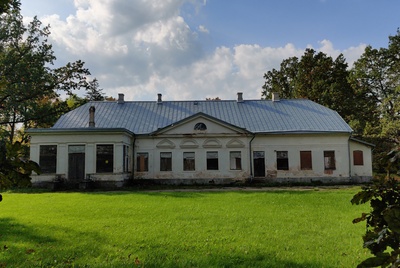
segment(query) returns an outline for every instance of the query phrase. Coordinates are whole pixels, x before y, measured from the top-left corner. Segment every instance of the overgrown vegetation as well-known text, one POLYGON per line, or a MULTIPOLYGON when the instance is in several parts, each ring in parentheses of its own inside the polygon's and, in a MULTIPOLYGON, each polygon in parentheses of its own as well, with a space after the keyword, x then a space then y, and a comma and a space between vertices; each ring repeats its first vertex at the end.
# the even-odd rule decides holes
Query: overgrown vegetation
POLYGON ((81 60, 70 62, 58 68, 52 68, 53 64, 56 59, 51 45, 48 40, 50 33, 50 26, 45 26, 35 17, 28 25, 24 24, 20 9, 20 0, 14 0, 0 1, 0 140, 4 145, 1 154, 3 163, 0 167, 0 188, 12 186, 25 186, 32 171, 37 169, 37 165, 28 160, 28 151, 25 146, 27 139, 24 130, 28 128, 43 127, 49 127, 53 125, 60 115, 89 100, 104 100, 97 79, 89 80, 90 73, 81 60), (81 89, 85 90, 86 94, 85 98, 76 97, 74 92, 81 89), (68 101, 61 98, 62 94, 78 100, 69 106, 68 101))
POLYGON ((361 204, 370 203, 371 209, 370 213, 362 213, 361 217, 354 219, 352 223, 366 222, 366 232, 363 236, 364 243, 364 247, 368 248, 374 256, 365 260, 358 265, 358 267, 400 267, 400 182, 391 176, 391 171, 395 170, 399 171, 400 157, 400 148, 396 148, 388 153, 388 158, 387 176, 375 179, 370 185, 364 186, 360 192, 355 195, 351 200, 352 204, 361 204))
POLYGON ((374 163, 373 167, 376 172, 385 172, 386 168, 385 154, 393 147, 400 145, 400 30, 398 29, 396 34, 388 37, 388 48, 375 48, 368 46, 360 57, 350 69, 342 53, 335 59, 322 52, 318 52, 312 49, 306 49, 304 54, 300 58, 294 57, 283 60, 279 69, 273 69, 264 74, 265 81, 262 94, 266 98, 270 98, 272 92, 278 92, 284 98, 306 98, 337 111, 354 130, 354 135, 376 145, 374 152, 374 163))
POLYGON ((0 205, 0 227, 1 233, 0 266, 13 267, 289 267, 320 268, 353 267, 370 254, 359 246, 364 228, 360 225, 352 225, 351 220, 364 210, 366 206, 352 206, 348 201, 360 188, 325 190, 314 188, 307 190, 285 190, 264 192, 256 191, 228 191, 216 192, 194 191, 111 192, 75 193, 5 193, 5 198, 0 205))

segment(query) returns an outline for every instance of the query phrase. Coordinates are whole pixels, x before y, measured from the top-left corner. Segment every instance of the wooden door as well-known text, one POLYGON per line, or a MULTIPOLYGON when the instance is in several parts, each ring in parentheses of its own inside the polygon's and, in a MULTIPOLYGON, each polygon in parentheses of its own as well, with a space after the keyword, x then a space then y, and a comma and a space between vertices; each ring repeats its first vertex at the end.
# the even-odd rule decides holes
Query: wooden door
POLYGON ((83 181, 85 177, 85 154, 83 153, 69 153, 69 162, 68 175, 68 179, 71 181, 83 181))
POLYGON ((85 179, 85 145, 70 145, 68 149, 69 156, 68 159, 68 180, 71 181, 77 182, 82 181, 85 179))
POLYGON ((262 151, 254 151, 253 154, 254 175, 254 177, 265 177, 265 153, 262 151))

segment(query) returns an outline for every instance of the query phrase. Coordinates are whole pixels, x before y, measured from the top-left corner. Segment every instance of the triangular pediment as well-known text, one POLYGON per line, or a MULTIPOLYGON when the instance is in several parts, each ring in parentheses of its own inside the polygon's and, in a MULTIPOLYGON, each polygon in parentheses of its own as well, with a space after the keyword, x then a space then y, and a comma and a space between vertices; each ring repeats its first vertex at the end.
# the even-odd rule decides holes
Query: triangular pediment
POLYGON ((163 139, 163 140, 159 142, 156 146, 157 148, 168 149, 174 149, 176 147, 174 143, 168 139, 163 139))
POLYGON ((180 147, 181 148, 198 148, 199 146, 199 145, 196 140, 192 139, 185 139, 181 142, 180 147))
POLYGON ((180 135, 178 134, 187 135, 195 135, 218 134, 245 134, 249 132, 242 128, 233 125, 210 116, 202 113, 197 113, 199 114, 194 115, 172 124, 164 128, 160 129, 152 134, 167 134, 180 135))
POLYGON ((233 139, 229 141, 226 146, 228 148, 244 148, 245 146, 245 144, 241 141, 237 139, 233 139))
POLYGON ((221 142, 217 139, 209 139, 205 140, 203 144, 203 148, 221 148, 222 146, 221 142))

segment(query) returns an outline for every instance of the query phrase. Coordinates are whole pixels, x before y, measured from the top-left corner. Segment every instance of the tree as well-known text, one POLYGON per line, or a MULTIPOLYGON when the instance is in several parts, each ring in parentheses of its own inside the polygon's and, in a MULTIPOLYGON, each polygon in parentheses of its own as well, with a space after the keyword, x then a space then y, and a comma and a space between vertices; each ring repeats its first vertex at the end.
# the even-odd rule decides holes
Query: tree
POLYGON ((206 98, 206 101, 217 101, 222 100, 218 97, 214 97, 216 98, 206 98))
POLYGON ((13 1, 9 0, 0 0, 0 14, 1 14, 8 11, 11 5, 11 2, 13 1))
POLYGON ((104 89, 99 88, 99 84, 96 78, 93 81, 89 82, 89 83, 85 97, 88 101, 104 101, 105 99, 105 97, 102 91, 104 89))
POLYGON ((284 98, 306 98, 328 107, 337 111, 345 120, 350 121, 354 118, 354 108, 357 102, 358 95, 356 94, 348 81, 348 66, 343 55, 340 55, 334 60, 322 52, 317 52, 312 49, 307 49, 301 58, 293 57, 283 60, 279 70, 274 69, 264 74, 265 82, 263 86, 262 96, 270 99, 273 92, 278 92, 284 98))
POLYGON ((363 106, 359 105, 358 109, 368 115, 369 120, 360 120, 355 118, 350 126, 357 129, 358 133, 362 134, 364 138, 377 145, 374 151, 374 170, 380 172, 384 172, 386 167, 386 154, 388 150, 400 144, 400 32, 398 28, 397 34, 393 36, 389 36, 388 48, 375 49, 370 46, 367 47, 361 57, 355 63, 350 73, 349 80, 357 93, 367 99, 363 106))
POLYGON ((60 99, 60 93, 72 95, 74 90, 83 89, 90 90, 89 94, 94 94, 97 99, 100 93, 97 80, 89 82, 87 78, 90 74, 89 70, 84 67, 84 62, 79 60, 58 68, 52 68, 55 58, 51 44, 47 41, 51 31, 49 26, 43 26, 36 16, 28 25, 24 25, 20 10, 20 0, 0 1, 0 40, 0 137, 1 143, 0 188, 29 185, 32 171, 40 172, 39 166, 26 158, 28 138, 23 134, 16 140, 16 128, 48 127, 54 124, 58 117, 69 109, 68 104, 60 99))
POLYGON ((355 88, 364 95, 369 97, 368 106, 363 108, 372 110, 374 114, 372 124, 367 124, 365 128, 367 132, 365 134, 386 139, 395 144, 400 144, 400 51, 400 30, 397 30, 397 35, 393 36, 389 36, 389 43, 388 48, 373 49, 370 45, 365 50, 360 59, 355 62, 354 67, 351 72, 350 80, 355 88))
POLYGON ((83 62, 79 60, 58 68, 51 68, 55 59, 51 44, 47 41, 51 31, 49 26, 42 26, 41 22, 35 17, 26 27, 20 12, 18 0, 12 0, 12 6, 7 13, 1 14, 0 27, 0 113, 0 127, 2 131, 8 130, 8 139, 12 144, 17 126, 21 123, 24 127, 51 126, 55 121, 68 107, 59 100, 60 92, 71 95, 74 90, 83 88, 92 90, 97 86, 97 82, 87 82, 87 76, 91 74, 84 66, 83 62))
POLYGON ((26 158, 24 152, 24 148, 27 141, 25 140, 12 143, 7 143, 3 140, 0 140, 0 189, 3 189, 13 187, 26 187, 30 186, 30 177, 33 171, 40 174, 40 168, 38 164, 26 158))
POLYGON ((375 179, 370 185, 364 186, 360 192, 353 196, 351 203, 357 205, 369 202, 372 210, 368 213, 362 213, 361 217, 354 219, 352 223, 366 222, 366 233, 363 235, 364 247, 368 248, 374 256, 365 260, 358 265, 358 267, 400 267, 400 182, 392 177, 390 173, 393 168, 398 172, 400 171, 400 147, 396 147, 387 154, 386 160, 388 161, 387 174, 385 178, 375 179))

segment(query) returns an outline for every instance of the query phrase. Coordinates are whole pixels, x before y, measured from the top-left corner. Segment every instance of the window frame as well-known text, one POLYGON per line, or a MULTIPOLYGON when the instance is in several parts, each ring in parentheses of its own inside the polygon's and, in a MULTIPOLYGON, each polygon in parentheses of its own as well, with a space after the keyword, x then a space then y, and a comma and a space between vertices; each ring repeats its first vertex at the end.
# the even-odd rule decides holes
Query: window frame
POLYGON ((241 151, 230 151, 229 157, 230 165, 230 170, 242 170, 242 164, 241 151), (235 157, 235 155, 237 155, 240 157, 235 157))
POLYGON ((310 150, 306 151, 300 151, 300 169, 303 170, 312 170, 312 151, 310 150))
POLYGON ((206 169, 209 170, 219 170, 219 158, 218 151, 207 151, 206 154, 206 169), (213 155, 216 155, 216 157, 213 157, 213 155))
POLYGON ((183 152, 183 170, 186 171, 194 171, 196 170, 195 165, 195 152, 183 152))
POLYGON ((354 150, 353 153, 353 165, 358 166, 364 166, 364 158, 363 151, 361 150, 354 150))
POLYGON ((148 172, 149 170, 149 153, 147 152, 140 152, 136 153, 136 171, 139 172, 148 172), (142 165, 140 164, 143 163, 143 170, 141 170, 142 165), (141 157, 143 157, 143 162, 141 161, 141 157))
POLYGON ((97 144, 96 147, 96 173, 113 173, 114 171, 114 144, 97 144))
POLYGON ((328 151, 324 151, 324 170, 336 170, 336 164, 335 155, 335 151, 333 150, 326 150, 328 151))
POLYGON ((129 155, 130 156, 129 152, 130 148, 128 145, 123 145, 123 172, 128 173, 130 170, 130 159, 129 155))
POLYGON ((289 170, 289 156, 288 151, 276 151, 276 156, 277 170, 282 170, 284 171, 289 170))
POLYGON ((39 148, 39 165, 41 169, 42 174, 55 174, 57 169, 57 145, 40 145, 39 148), (55 151, 52 153, 50 153, 49 150, 50 148, 55 151))
POLYGON ((165 172, 173 171, 172 170, 172 152, 160 152, 160 171, 165 172))

